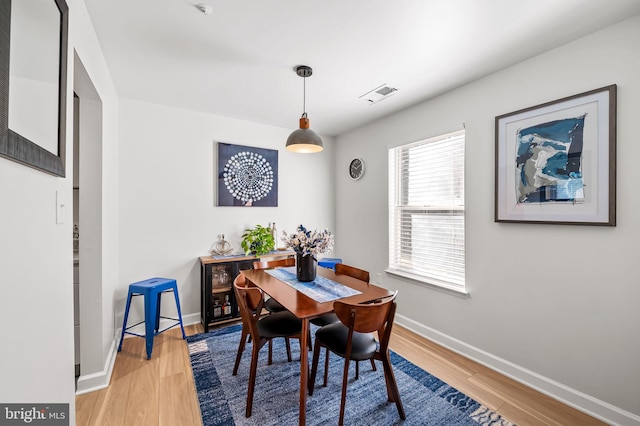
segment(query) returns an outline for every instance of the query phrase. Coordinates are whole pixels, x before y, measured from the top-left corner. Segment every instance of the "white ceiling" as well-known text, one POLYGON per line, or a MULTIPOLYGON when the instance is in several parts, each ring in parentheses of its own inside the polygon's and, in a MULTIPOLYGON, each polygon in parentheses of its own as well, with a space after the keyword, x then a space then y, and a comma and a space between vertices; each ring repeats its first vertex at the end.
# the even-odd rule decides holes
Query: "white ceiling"
POLYGON ((432 97, 485 75, 640 13, 640 1, 632 0, 315 0, 85 0, 116 87, 120 96, 287 128, 294 130, 303 111, 303 79, 295 74, 294 67, 300 64, 310 65, 315 73, 306 80, 306 108, 313 130, 323 135, 334 136, 432 97), (383 84, 397 88, 399 92, 378 103, 370 105, 358 97, 383 84), (211 6, 214 12, 207 17, 195 7, 199 2, 211 6))

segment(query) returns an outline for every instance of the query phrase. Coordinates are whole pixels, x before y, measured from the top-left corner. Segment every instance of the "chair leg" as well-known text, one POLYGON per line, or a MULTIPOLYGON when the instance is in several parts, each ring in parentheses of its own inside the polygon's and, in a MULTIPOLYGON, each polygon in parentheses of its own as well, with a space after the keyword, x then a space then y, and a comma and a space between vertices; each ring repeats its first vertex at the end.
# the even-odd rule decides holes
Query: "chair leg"
POLYGON ((348 377, 348 373, 350 361, 348 358, 345 358, 344 370, 343 375, 342 391, 341 400, 340 413, 339 422, 339 426, 344 426, 344 416, 346 401, 346 396, 348 377))
POLYGON ((288 337, 285 338, 285 342, 287 354, 288 363, 292 361, 291 349, 290 345, 290 341, 288 337))
MULTIPOLYGON (((356 380, 359 379, 359 361, 356 361, 356 371, 355 378, 356 380)), ((377 371, 377 369, 375 363, 374 358, 370 358, 370 361, 372 368, 373 371, 377 371)))
MULTIPOLYGON (((316 341, 314 350, 313 355, 312 363, 311 372, 308 379, 308 394, 312 397, 315 385, 315 381, 317 370, 318 360, 319 362, 320 347, 321 345, 316 341)), ((328 353, 328 348, 327 351, 328 353)))
POLYGON ((268 365, 272 365, 272 339, 269 339, 268 344, 268 365))
POLYGON ((328 383, 328 376, 329 364, 329 360, 330 352, 328 348, 326 348, 325 357, 325 365, 324 374, 323 387, 327 387, 328 383))
POLYGON ((242 331, 241 338, 239 344, 235 362, 233 371, 232 375, 234 376, 238 374, 237 373, 239 366, 241 358, 243 352, 245 347, 245 343, 247 340, 246 336, 248 335, 248 334, 243 326, 242 331))
POLYGON ((406 419, 406 415, 402 404, 394 373, 391 364, 389 357, 388 352, 385 354, 381 354, 381 359, 383 364, 384 374, 386 384, 389 398, 387 399, 396 403, 397 409, 401 419, 404 420, 406 419))
POLYGON ((250 371, 248 387, 247 394, 247 400, 245 416, 250 418, 252 411, 252 407, 254 392, 257 369, 258 354, 259 350, 259 345, 254 344, 252 348, 252 355, 250 371))

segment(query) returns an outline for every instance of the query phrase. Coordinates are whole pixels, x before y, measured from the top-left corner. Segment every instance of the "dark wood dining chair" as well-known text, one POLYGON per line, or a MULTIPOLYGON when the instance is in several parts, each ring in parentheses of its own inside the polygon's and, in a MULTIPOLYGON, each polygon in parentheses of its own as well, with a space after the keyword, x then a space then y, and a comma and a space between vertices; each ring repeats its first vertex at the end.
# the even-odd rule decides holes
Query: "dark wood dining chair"
POLYGON ((370 275, 368 271, 361 269, 343 263, 339 263, 335 265, 335 274, 341 274, 348 275, 355 278, 368 283, 370 282, 370 275))
MULTIPOLYGON (((253 264, 253 269, 257 270, 262 269, 270 269, 282 267, 289 267, 297 265, 294 257, 289 257, 288 258, 268 261, 255 261, 253 264)), ((285 307, 271 297, 266 297, 264 305, 265 309, 270 313, 287 311, 285 307)), ((309 338, 307 339, 309 352, 312 350, 312 340, 309 330, 309 338)), ((269 350, 271 354, 271 342, 270 344, 269 350)), ((287 346, 289 344, 287 338, 287 346)))
MULTIPOLYGON (((257 261, 253 262, 253 269, 259 270, 260 269, 271 269, 281 267, 288 267, 295 266, 295 258, 291 257, 287 257, 289 258, 275 260, 265 261, 257 261)), ((264 308, 271 313, 284 311, 287 309, 274 299, 269 297, 265 301, 264 308)))
MULTIPOLYGON (((396 309, 396 291, 393 295, 371 303, 351 304, 339 301, 334 302, 334 310, 340 321, 321 328, 317 331, 308 391, 309 395, 313 394, 314 385, 321 346, 345 359, 343 377, 339 424, 343 426, 346 401, 346 395, 350 360, 359 360, 374 359, 382 361, 387 392, 388 401, 395 402, 401 420, 407 419, 404 410, 390 360, 388 347, 396 309), (376 331, 379 338, 379 348, 372 333, 376 331)), ((327 372, 325 368, 325 384, 327 379, 327 372)))
MULTIPOLYGON (((242 332, 232 375, 236 375, 247 340, 247 336, 251 336, 252 345, 245 417, 251 416, 259 350, 267 343, 278 337, 291 338, 300 338, 302 327, 301 320, 288 311, 278 312, 261 317, 264 301, 264 292, 256 286, 248 286, 244 277, 241 273, 234 281, 234 290, 236 295, 237 303, 242 319, 242 332)), ((287 339, 287 352, 288 360, 291 361, 291 353, 289 344, 287 339)), ((271 349, 269 355, 269 364, 271 364, 271 349)))
MULTIPOLYGON (((335 273, 339 275, 340 274, 347 275, 365 282, 369 283, 370 279, 370 275, 368 271, 351 266, 341 263, 337 263, 335 266, 335 273)), ((326 325, 335 323, 340 321, 334 313, 329 313, 313 319, 310 322, 313 324, 321 327, 326 325)))
MULTIPOLYGON (((252 343, 252 335, 249 333, 248 328, 244 323, 243 319, 241 338, 246 339, 246 343, 252 343)), ((247 282, 245 278, 242 274, 239 274, 234 281, 234 286, 237 282, 241 286, 245 287, 249 286, 252 287, 256 287, 252 284, 247 282)), ((268 342, 268 365, 272 365, 273 351, 273 343, 271 339, 268 342)), ((290 363, 292 360, 289 337, 284 336, 285 340, 287 358, 290 363)), ((242 352, 244 350, 244 346, 242 342, 239 345, 239 352, 242 352)), ((251 306, 257 306, 258 302, 254 301, 251 306)), ((234 369, 234 375, 236 374, 237 366, 234 369)), ((260 315, 262 315, 263 310, 260 310, 260 315)), ((309 344, 309 350, 311 350, 311 344, 309 344)), ((289 312, 286 309, 285 312, 289 312)), ((264 302, 263 307, 264 309, 264 302)))
MULTIPOLYGON (((370 275, 368 271, 338 262, 335 266, 335 273, 347 275, 365 282, 369 283, 370 279, 370 275)), ((340 321, 335 313, 329 313, 313 319, 310 322, 315 325, 320 327, 339 322, 340 321)), ((325 372, 329 367, 329 351, 327 347, 325 355, 325 372)), ((355 378, 358 379, 359 375, 359 362, 356 362, 356 373, 355 378)), ((375 361, 371 359, 372 370, 376 371, 375 361)), ((325 379, 324 386, 327 385, 326 381, 325 379)))

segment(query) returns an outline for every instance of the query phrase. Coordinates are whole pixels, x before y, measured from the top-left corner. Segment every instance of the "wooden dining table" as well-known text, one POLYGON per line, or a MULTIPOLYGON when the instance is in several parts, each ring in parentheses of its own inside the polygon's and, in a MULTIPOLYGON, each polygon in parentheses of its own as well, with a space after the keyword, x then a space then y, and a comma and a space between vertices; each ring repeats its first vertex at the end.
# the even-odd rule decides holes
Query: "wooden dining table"
MULTIPOLYGON (((333 301, 319 302, 304 294, 285 282, 271 275, 265 270, 242 270, 241 273, 245 276, 246 280, 258 287, 281 304, 302 321, 302 327, 300 343, 300 384, 299 413, 299 425, 306 425, 306 399, 308 384, 309 369, 308 360, 308 350, 301 350, 308 347, 308 340, 311 319, 333 312, 333 301)), ((391 291, 346 275, 336 274, 333 270, 319 267, 316 274, 359 291, 361 293, 340 299, 342 301, 353 303, 360 303, 372 301, 393 294, 391 291)))

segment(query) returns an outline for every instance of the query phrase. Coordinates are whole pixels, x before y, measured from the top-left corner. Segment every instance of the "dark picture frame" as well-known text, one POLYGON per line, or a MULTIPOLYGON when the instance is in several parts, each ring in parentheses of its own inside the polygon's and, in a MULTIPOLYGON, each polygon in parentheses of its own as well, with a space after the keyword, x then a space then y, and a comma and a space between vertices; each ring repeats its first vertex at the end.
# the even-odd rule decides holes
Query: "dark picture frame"
POLYGON ((32 141, 9 128, 10 45, 11 37, 11 8, 12 0, 0 0, 0 156, 55 176, 65 177, 66 131, 66 109, 67 75, 68 23, 68 7, 65 0, 51 0, 56 6, 60 13, 59 56, 58 98, 57 141, 57 152, 53 153, 39 145, 37 141, 32 141))
POLYGON ((539 223, 550 224, 616 226, 616 121, 617 87, 615 84, 495 117, 495 222, 539 223))
POLYGON ((218 183, 218 206, 267 207, 278 207, 278 151, 276 150, 224 143, 218 142, 218 173, 217 177, 218 183))

